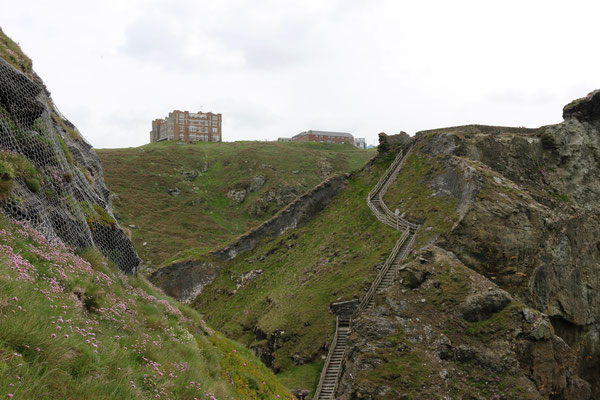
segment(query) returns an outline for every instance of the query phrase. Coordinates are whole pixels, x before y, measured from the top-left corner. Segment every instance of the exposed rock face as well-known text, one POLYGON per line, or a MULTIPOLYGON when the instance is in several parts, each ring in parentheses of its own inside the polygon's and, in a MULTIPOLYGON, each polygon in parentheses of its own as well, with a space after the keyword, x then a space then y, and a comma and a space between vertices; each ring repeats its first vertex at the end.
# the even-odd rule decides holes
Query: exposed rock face
POLYGON ((239 254, 253 248, 261 238, 272 236, 278 236, 290 229, 300 226, 309 220, 326 206, 330 202, 334 195, 344 188, 347 176, 337 176, 322 183, 297 199, 291 204, 279 213, 256 229, 243 236, 234 243, 214 253, 217 257, 227 260, 233 258, 239 254))
POLYGON ((266 177, 262 175, 259 175, 254 177, 248 189, 249 192, 254 192, 259 190, 264 185, 266 181, 266 177))
POLYGON ((462 317, 469 322, 480 322, 489 319, 496 313, 503 310, 510 302, 511 298, 509 294, 502 290, 490 290, 488 291, 467 297, 461 307, 462 317))
POLYGON ((135 272, 140 260, 126 234, 121 230, 113 216, 108 190, 105 185, 99 158, 74 126, 59 113, 41 79, 34 73, 29 76, 17 70, 4 60, 0 59, 0 164, 4 170, 9 169, 6 181, 11 183, 3 194, 0 206, 5 214, 18 221, 25 221, 50 239, 59 238, 68 245, 75 248, 96 247, 124 271, 135 272))
POLYGON ((596 120, 600 119, 600 90, 595 90, 588 94, 586 97, 575 100, 564 107, 563 112, 563 118, 565 119, 573 117, 582 120, 596 120))
POLYGON ((261 275, 264 271, 261 269, 254 269, 240 275, 240 276, 236 277, 232 277, 232 281, 236 284, 236 289, 239 289, 244 287, 245 286, 257 277, 261 275))
POLYGON ((242 203, 245 199, 246 195, 246 190, 244 189, 232 189, 227 193, 227 197, 232 200, 237 204, 238 204, 242 203))
MULTIPOLYGON (((595 116, 598 93, 593 91, 586 99, 564 108, 570 110, 564 123, 533 129, 480 126, 474 125, 441 129, 418 133, 414 143, 414 150, 435 166, 421 183, 428 186, 435 196, 448 196, 458 200, 454 222, 438 237, 437 245, 451 251, 467 266, 489 278, 518 301, 547 315, 555 332, 569 347, 562 353, 574 356, 574 373, 591 384, 592 398, 600 397, 600 249, 598 239, 600 235, 600 210, 597 205, 600 194, 600 126, 595 116)), ((493 291, 493 295, 479 293, 462 304, 459 314, 475 323, 484 323, 506 305, 506 295, 493 291)), ((535 364, 544 359, 539 351, 533 358, 522 357, 535 364)), ((531 333, 532 337, 544 338, 543 326, 531 333)), ((420 279, 412 279, 412 286, 420 285, 420 279)), ((552 398, 572 398, 563 393, 552 398)), ((557 371, 555 379, 563 379, 557 371)))
POLYGON ((402 131, 398 134, 394 135, 388 135, 383 132, 379 133, 379 140, 378 153, 381 154, 386 152, 399 146, 405 146, 411 142, 412 139, 406 132, 402 131))
POLYGON ((217 259, 205 262, 192 262, 176 263, 163 267, 152 274, 149 278, 153 283, 160 287, 168 294, 182 301, 190 302, 199 294, 205 286, 214 280, 221 262, 233 259, 236 256, 252 249, 264 238, 279 236, 288 230, 298 227, 310 220, 328 204, 334 196, 345 187, 347 177, 345 175, 332 178, 322 183, 297 199, 291 204, 272 218, 255 229, 244 235, 230 245, 212 253, 217 259))
POLYGON ((497 280, 498 284, 525 303, 549 315, 557 332, 578 354, 580 376, 592 384, 595 397, 600 395, 600 253, 597 246, 600 233, 600 211, 596 205, 600 194, 600 132, 593 123, 571 118, 558 125, 543 128, 532 134, 465 135, 454 134, 452 149, 453 154, 477 161, 474 167, 483 180, 482 188, 464 209, 460 221, 440 245, 453 251, 469 267, 497 280))
POLYGON ((182 172, 182 177, 183 175, 184 179, 191 181, 195 179, 198 175, 198 172, 196 171, 186 171, 182 172))
POLYGON ((296 186, 287 185, 275 188, 269 191, 255 201, 251 206, 249 212, 253 215, 260 217, 266 214, 293 202, 296 199, 302 194, 302 188, 296 186))
POLYGON ((435 247, 428 247, 417 254, 417 259, 403 267, 413 274, 426 277, 418 286, 405 284, 400 276, 383 294, 378 296, 374 310, 355 319, 349 341, 349 350, 336 398, 345 400, 359 399, 439 398, 443 395, 458 399, 590 399, 590 385, 578 378, 576 361, 565 342, 552 332, 548 317, 521 304, 486 278, 463 265, 453 254, 435 247), (472 299, 486 299, 482 302, 497 305, 493 307, 482 307, 489 311, 484 321, 469 322, 463 318, 464 305, 477 303, 472 299))
POLYGON ((185 262, 171 264, 168 268, 163 268, 159 269, 150 275, 149 280, 163 289, 163 291, 183 302, 188 303, 194 300, 204 287, 213 281, 216 276, 219 269, 218 263, 210 262, 195 262, 187 261, 185 262))

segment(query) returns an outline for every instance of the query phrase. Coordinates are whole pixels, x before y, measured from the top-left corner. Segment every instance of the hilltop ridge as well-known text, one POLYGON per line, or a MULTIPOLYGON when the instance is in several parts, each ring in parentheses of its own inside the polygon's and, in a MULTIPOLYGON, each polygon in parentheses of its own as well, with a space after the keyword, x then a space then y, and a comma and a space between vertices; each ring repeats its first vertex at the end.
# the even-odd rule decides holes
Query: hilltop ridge
POLYGON ((600 195, 598 172, 600 126, 597 118, 579 114, 559 124, 533 129, 472 125, 423 131, 408 140, 390 140, 377 158, 349 177, 344 189, 333 195, 328 205, 301 226, 276 236, 264 236, 251 250, 225 261, 205 256, 190 259, 185 270, 168 266, 155 282, 162 286, 179 274, 182 282, 191 269, 212 267, 212 275, 195 293, 194 307, 204 310, 208 321, 249 346, 292 388, 314 389, 335 327, 331 304, 361 298, 398 236, 378 224, 365 203, 366 195, 401 147, 407 153, 405 163, 384 198, 387 206, 420 225, 415 250, 390 288, 377 296, 375 309, 360 316, 349 338, 350 351, 336 398, 367 398, 430 397, 439 392, 452 396, 481 396, 516 399, 592 399, 598 394, 598 287, 600 268, 597 240, 600 224, 596 202, 600 195), (444 310, 443 319, 434 310, 444 310))

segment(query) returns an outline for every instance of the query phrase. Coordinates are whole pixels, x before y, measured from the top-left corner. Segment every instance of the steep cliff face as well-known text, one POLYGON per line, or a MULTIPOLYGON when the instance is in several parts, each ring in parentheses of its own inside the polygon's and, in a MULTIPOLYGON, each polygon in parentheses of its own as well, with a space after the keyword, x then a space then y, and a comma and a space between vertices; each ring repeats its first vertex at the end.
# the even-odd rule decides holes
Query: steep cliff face
POLYGON ((552 332, 551 322, 546 315, 524 305, 486 278, 465 266, 450 252, 431 246, 420 250, 412 261, 403 266, 394 283, 380 296, 372 311, 354 320, 344 372, 341 378, 337 399, 364 399, 441 398, 448 399, 589 399, 589 385, 576 375, 575 359, 568 345, 552 332))
POLYGON ((15 44, 0 31, 1 40, 0 47, 0 206, 5 214, 18 221, 25 221, 50 239, 58 238, 73 248, 95 247, 112 260, 124 271, 135 272, 140 260, 127 236, 119 227, 113 216, 108 191, 104 183, 101 165, 98 157, 76 128, 59 113, 42 81, 31 68, 31 63, 15 44))
MULTIPOLYGON (((506 349, 512 349, 517 371, 533 383, 539 398, 565 399, 578 398, 598 398, 600 394, 600 244, 598 240, 600 232, 600 178, 600 123, 597 112, 597 91, 565 107, 566 120, 560 124, 534 129, 491 127, 474 125, 421 132, 413 140, 413 148, 395 185, 390 188, 385 200, 392 209, 397 208, 410 219, 423 223, 417 242, 419 247, 434 243, 455 255, 458 261, 477 273, 467 281, 468 290, 477 290, 475 282, 484 279, 492 288, 497 285, 511 295, 513 300, 535 310, 557 336, 547 337, 551 344, 547 351, 530 350, 528 355, 518 350, 531 345, 519 343, 527 329, 519 320, 506 321, 506 337, 512 338, 502 345, 506 349), (545 360, 563 360, 554 366, 531 367, 545 360)), ((366 357, 363 348, 380 347, 359 321, 356 328, 355 358, 366 357)), ((346 379, 346 387, 340 390, 350 398, 370 398, 357 394, 363 390, 346 379)), ((400 322, 406 312, 417 318, 421 313, 391 308, 389 317, 400 322)), ((396 290, 408 299, 412 292, 401 284, 396 290)), ((444 329, 462 330, 449 320, 444 329)), ((495 387, 492 392, 501 398, 507 392, 495 387)), ((468 367, 469 359, 460 361, 462 368, 468 367)), ((401 360, 407 355, 399 354, 395 360, 401 360)), ((456 315, 459 311, 449 309, 448 313, 456 315)), ((441 294, 449 302, 452 296, 441 294)), ((352 373, 352 364, 348 364, 348 373, 352 373)), ((380 318, 377 313, 366 318, 380 318)), ((512 394, 505 398, 521 398, 512 394)))

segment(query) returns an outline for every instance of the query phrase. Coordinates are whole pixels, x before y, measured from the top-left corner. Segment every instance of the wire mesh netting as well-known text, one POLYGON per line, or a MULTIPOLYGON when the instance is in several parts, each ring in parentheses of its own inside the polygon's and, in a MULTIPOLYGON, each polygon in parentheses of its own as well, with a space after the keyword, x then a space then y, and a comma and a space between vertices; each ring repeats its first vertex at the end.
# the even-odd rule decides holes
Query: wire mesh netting
POLYGON ((124 272, 135 273, 140 260, 131 242, 114 217, 99 158, 74 125, 62 116, 53 103, 43 83, 35 73, 25 73, 18 70, 5 60, 0 57, 0 206, 6 216, 30 225, 51 240, 58 238, 73 248, 96 247, 124 272))

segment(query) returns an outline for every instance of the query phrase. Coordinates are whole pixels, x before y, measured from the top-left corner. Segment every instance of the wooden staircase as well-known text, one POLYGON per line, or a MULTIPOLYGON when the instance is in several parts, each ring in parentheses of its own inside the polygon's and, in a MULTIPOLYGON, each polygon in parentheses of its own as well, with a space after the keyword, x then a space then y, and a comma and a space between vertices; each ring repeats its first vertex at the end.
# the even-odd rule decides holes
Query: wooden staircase
MULTIPOLYGON (((401 150, 394 160, 367 197, 367 204, 379 220, 390 227, 403 232, 372 284, 367 293, 362 299, 355 314, 373 307, 375 300, 374 295, 380 292, 392 284, 394 276, 412 249, 420 225, 412 223, 392 212, 383 201, 383 197, 391 183, 395 181, 408 152, 404 155, 401 150)), ((331 345, 321 374, 319 383, 313 399, 318 400, 330 400, 334 398, 348 345, 347 341, 351 328, 352 316, 338 316, 336 322, 336 329, 334 339, 331 345)))

